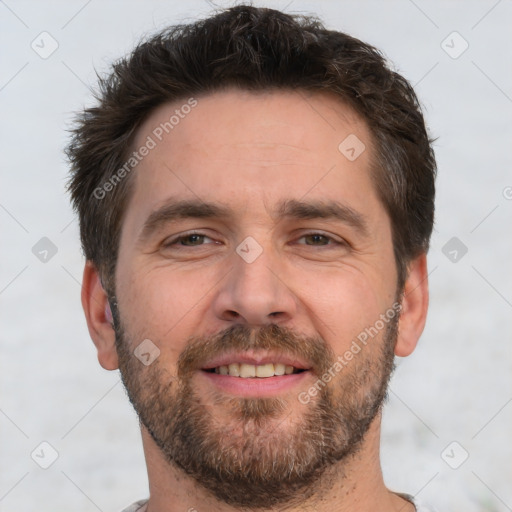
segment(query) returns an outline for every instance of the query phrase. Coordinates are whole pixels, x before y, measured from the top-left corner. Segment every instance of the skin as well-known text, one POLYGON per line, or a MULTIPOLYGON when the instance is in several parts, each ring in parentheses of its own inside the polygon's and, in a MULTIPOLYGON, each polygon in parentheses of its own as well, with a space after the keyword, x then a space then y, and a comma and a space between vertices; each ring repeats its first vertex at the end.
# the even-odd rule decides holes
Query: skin
MULTIPOLYGON (((337 354, 343 354, 361 330, 374 323, 394 302, 397 274, 393 251, 390 220, 378 198, 370 178, 371 136, 365 124, 351 109, 329 94, 283 91, 258 94, 232 89, 197 98, 198 104, 139 164, 133 177, 135 186, 123 222, 116 276, 116 293, 120 313, 135 348, 146 337, 156 342, 160 350, 159 364, 173 374, 178 358, 192 335, 210 336, 238 322, 256 326, 275 322, 308 336, 321 336, 337 354), (217 201, 233 209, 235 217, 226 219, 182 219, 164 226, 142 243, 139 239, 145 219, 171 197, 217 201), (352 226, 336 219, 279 219, 271 214, 276 204, 283 199, 338 201, 358 212, 365 220, 368 232, 365 237, 352 226), (367 147, 355 161, 349 161, 338 149, 339 143, 354 133, 367 147), (264 251, 254 262, 248 264, 234 250, 248 235, 254 238, 264 251), (163 248, 163 243, 192 229, 209 237, 179 248, 163 248), (313 241, 304 235, 313 232, 332 237, 335 241, 313 241), (349 245, 336 245, 335 240, 345 240, 349 245)), ((380 414, 374 420, 357 455, 341 462, 345 477, 314 500, 288 510, 346 511, 350 510, 413 511, 414 506, 384 487, 379 458, 380 414)), ((168 464, 143 426, 142 435, 150 486, 149 512, 168 512, 188 509, 230 511, 235 509, 217 501, 182 472, 168 464)), ((423 254, 409 264, 394 355, 405 357, 413 351, 425 324, 428 302, 426 258, 423 254)), ((101 366, 112 371, 118 368, 114 331, 110 323, 108 302, 93 264, 86 262, 81 299, 101 366)), ((133 148, 141 147, 157 125, 167 120, 185 101, 159 106, 139 129, 133 148)), ((199 374, 195 381, 198 393, 207 395, 211 387, 199 374)), ((302 414, 302 406, 297 400, 290 400, 290 420, 302 414)), ((311 376, 285 395, 307 390, 317 377, 311 376)), ((218 406, 218 418, 222 420, 224 411, 218 406)), ((287 429, 286 420, 279 427, 287 429)))

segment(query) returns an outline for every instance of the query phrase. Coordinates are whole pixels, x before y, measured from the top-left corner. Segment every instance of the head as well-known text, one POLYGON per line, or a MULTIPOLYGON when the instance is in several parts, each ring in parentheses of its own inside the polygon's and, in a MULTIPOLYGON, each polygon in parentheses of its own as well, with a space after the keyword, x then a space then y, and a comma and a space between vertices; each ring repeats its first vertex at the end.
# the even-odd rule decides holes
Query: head
POLYGON ((172 27, 141 43, 129 57, 116 63, 111 74, 100 81, 97 106, 87 109, 78 121, 68 153, 73 168, 69 187, 79 218, 82 244, 87 261, 82 298, 89 326, 104 368, 120 368, 125 386, 145 428, 168 462, 184 471, 220 499, 235 504, 269 505, 269 491, 276 503, 290 501, 299 489, 306 495, 330 467, 354 456, 379 413, 396 356, 411 353, 424 326, 427 304, 425 257, 433 224, 435 160, 416 95, 405 79, 390 69, 378 50, 345 34, 325 29, 318 20, 240 5, 195 24, 172 27), (295 368, 293 374, 272 379, 288 381, 279 392, 274 389, 242 390, 217 372, 235 360, 242 353, 247 361, 274 362, 295 368))

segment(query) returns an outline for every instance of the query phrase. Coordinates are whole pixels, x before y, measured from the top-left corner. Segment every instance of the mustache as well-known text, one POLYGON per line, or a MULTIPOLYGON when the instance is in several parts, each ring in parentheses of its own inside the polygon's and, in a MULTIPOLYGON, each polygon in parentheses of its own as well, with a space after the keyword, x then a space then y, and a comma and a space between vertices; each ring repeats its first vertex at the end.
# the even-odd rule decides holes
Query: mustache
POLYGON ((284 354, 301 359, 308 363, 314 372, 321 375, 331 367, 335 360, 335 353, 321 336, 313 337, 303 336, 296 333, 292 330, 275 324, 267 324, 261 327, 257 328, 242 324, 237 324, 209 337, 192 337, 178 359, 177 366, 178 376, 184 377, 207 364, 214 357, 233 351, 241 352, 251 350, 273 351, 277 354, 284 354))

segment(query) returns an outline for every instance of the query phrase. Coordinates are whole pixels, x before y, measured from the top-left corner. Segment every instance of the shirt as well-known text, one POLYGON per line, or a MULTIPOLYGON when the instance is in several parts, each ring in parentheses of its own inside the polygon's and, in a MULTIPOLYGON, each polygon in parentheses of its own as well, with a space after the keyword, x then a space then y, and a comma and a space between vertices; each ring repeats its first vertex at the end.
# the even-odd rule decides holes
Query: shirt
MULTIPOLYGON (((409 501, 415 506, 417 512, 436 512, 435 509, 425 504, 421 503, 412 496, 407 494, 401 493, 395 493, 409 501)), ((147 504, 148 500, 146 498, 145 500, 141 500, 134 503, 127 508, 126 508, 121 512, 146 512, 147 504)))

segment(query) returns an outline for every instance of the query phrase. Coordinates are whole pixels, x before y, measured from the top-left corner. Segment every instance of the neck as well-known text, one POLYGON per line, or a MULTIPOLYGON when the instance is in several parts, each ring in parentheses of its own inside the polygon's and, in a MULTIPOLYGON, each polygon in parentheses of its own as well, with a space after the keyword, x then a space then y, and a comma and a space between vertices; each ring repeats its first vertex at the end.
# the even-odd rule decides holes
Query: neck
MULTIPOLYGON (((315 487, 315 493, 299 505, 295 506, 284 505, 271 507, 273 512, 295 512, 309 510, 324 512, 335 510, 339 512, 357 511, 404 512, 414 512, 414 506, 385 487, 381 471, 379 450, 380 442, 380 414, 374 420, 362 443, 360 450, 330 468, 315 487)), ((146 429, 142 426, 142 437, 148 472, 150 495, 147 512, 165 512, 213 510, 220 512, 235 512, 240 510, 217 500, 205 489, 178 468, 168 463, 146 429)))

